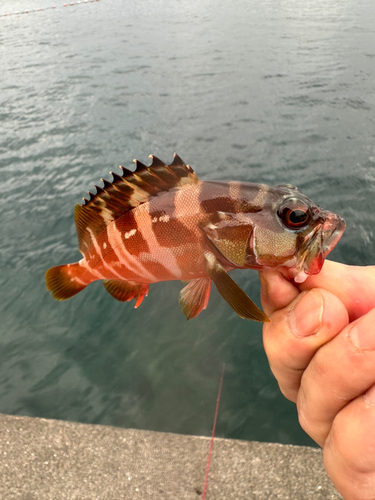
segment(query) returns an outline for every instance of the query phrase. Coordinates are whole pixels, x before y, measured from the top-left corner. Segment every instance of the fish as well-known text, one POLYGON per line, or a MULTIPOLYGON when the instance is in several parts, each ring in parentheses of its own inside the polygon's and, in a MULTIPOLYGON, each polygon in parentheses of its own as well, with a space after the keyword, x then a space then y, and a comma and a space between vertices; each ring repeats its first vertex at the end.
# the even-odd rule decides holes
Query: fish
POLYGON ((195 317, 208 306, 212 281, 222 297, 241 318, 264 322, 270 320, 229 275, 233 269, 286 269, 295 283, 302 283, 308 276, 319 273, 326 257, 340 239, 345 229, 345 222, 343 218, 318 206, 293 185, 283 184, 273 187, 263 184, 235 181, 200 181, 193 169, 176 154, 171 164, 166 164, 151 154, 152 163, 149 167, 135 159, 135 172, 120 166, 122 175, 111 172, 112 182, 102 179, 103 187, 95 186, 96 193, 87 192, 90 198, 75 206, 74 217, 82 259, 78 262, 52 267, 46 273, 46 286, 54 298, 61 301, 76 295, 93 281, 101 280, 107 292, 116 299, 123 302, 134 299, 137 309, 149 291, 149 285, 160 281, 180 280, 185 285, 179 295, 179 306, 188 320, 195 317))

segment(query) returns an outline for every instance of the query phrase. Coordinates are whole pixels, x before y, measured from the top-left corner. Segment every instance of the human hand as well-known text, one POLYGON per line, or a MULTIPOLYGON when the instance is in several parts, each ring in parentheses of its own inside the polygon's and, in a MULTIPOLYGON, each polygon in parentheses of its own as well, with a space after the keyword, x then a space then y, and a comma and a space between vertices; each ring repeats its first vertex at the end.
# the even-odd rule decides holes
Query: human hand
POLYGON ((262 286, 261 297, 263 307, 271 322, 264 324, 263 331, 264 346, 272 370, 284 395, 296 403, 301 426, 323 449, 324 462, 328 474, 338 490, 346 500, 375 500, 375 267, 355 267, 326 261, 320 274, 310 277, 297 287, 276 271, 259 272, 262 286))

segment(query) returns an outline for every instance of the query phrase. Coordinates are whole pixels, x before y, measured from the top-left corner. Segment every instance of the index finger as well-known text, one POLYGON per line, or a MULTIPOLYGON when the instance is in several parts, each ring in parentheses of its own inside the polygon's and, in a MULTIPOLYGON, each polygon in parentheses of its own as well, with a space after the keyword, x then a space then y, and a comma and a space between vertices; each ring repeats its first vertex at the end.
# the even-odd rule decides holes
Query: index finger
POLYGON ((322 270, 319 274, 311 276, 303 283, 299 284, 299 289, 302 291, 318 287, 326 289, 337 296, 345 305, 349 315, 350 322, 363 316, 375 307, 375 266, 352 266, 326 260, 322 270))
POLYGON ((263 307, 267 315, 271 315, 275 311, 285 307, 302 291, 309 290, 313 288, 322 288, 327 290, 334 294, 344 303, 349 315, 350 322, 362 316, 375 307, 375 266, 351 266, 326 260, 324 264, 323 268, 319 274, 310 276, 302 283, 297 285, 287 279, 282 272, 278 270, 272 271, 259 271, 261 286, 261 298, 263 307))
POLYGON ((299 294, 300 292, 299 288, 286 278, 284 276, 281 271, 275 270, 269 271, 259 271, 259 275, 261 286, 261 300, 262 306, 266 314, 270 316, 276 311, 282 309, 292 302, 299 294))

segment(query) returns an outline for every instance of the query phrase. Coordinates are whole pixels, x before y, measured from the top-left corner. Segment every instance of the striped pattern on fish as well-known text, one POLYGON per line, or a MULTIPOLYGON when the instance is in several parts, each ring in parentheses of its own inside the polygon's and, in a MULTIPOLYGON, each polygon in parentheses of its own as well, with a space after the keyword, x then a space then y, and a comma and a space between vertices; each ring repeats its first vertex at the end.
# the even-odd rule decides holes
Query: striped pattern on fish
POLYGON ((236 268, 266 269, 287 266, 295 277, 319 272, 325 257, 341 236, 346 225, 341 218, 323 210, 290 185, 273 188, 266 185, 232 181, 226 182, 200 181, 191 168, 175 155, 172 164, 166 165, 154 156, 149 168, 137 161, 135 173, 123 168, 123 176, 113 174, 113 182, 103 181, 103 188, 97 187, 96 194, 89 193, 90 199, 75 207, 75 219, 82 261, 49 269, 46 274, 47 287, 56 299, 63 300, 75 295, 93 281, 102 280, 107 291, 118 300, 125 301, 135 298, 137 308, 148 292, 149 284, 169 280, 188 281, 179 298, 181 308, 188 319, 196 316, 207 307, 212 280, 223 297, 241 317, 262 321, 269 320, 229 276, 228 272, 236 268))

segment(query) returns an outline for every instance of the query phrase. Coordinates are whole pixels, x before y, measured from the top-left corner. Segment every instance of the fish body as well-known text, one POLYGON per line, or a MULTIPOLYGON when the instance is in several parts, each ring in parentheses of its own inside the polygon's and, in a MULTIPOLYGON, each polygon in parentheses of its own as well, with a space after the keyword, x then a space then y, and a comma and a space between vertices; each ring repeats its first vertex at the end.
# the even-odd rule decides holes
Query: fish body
POLYGON ((233 181, 224 182, 200 181, 191 168, 176 155, 172 164, 166 165, 154 156, 150 168, 138 162, 134 173, 124 169, 121 177, 113 173, 113 182, 104 181, 104 186, 75 208, 75 219, 82 261, 49 269, 46 274, 47 287, 56 299, 63 300, 76 294, 93 281, 102 280, 107 291, 118 300, 125 301, 135 299, 137 308, 148 293, 149 284, 161 281, 178 280, 188 283, 180 293, 179 300, 182 310, 188 319, 196 316, 207 307, 212 280, 222 296, 241 317, 262 321, 269 320, 237 285, 227 273, 234 269, 264 269, 287 268, 296 282, 301 282, 309 275, 319 273, 327 255, 339 240, 345 228, 345 222, 341 217, 320 208, 293 186, 289 185, 270 187, 266 185, 233 181))

